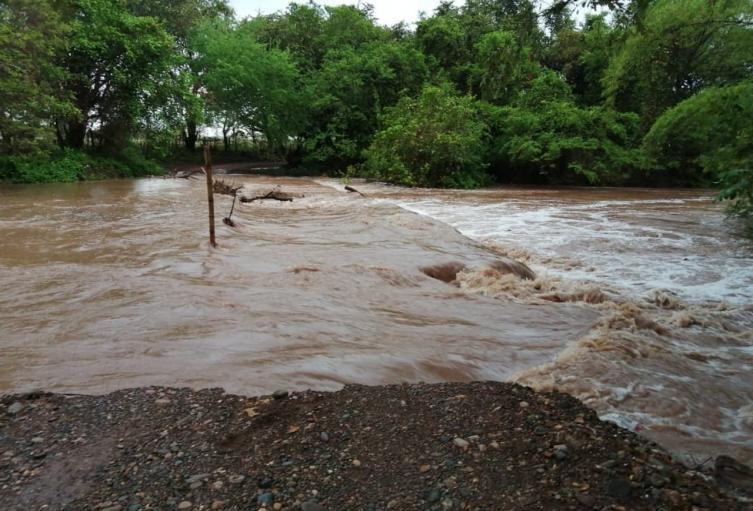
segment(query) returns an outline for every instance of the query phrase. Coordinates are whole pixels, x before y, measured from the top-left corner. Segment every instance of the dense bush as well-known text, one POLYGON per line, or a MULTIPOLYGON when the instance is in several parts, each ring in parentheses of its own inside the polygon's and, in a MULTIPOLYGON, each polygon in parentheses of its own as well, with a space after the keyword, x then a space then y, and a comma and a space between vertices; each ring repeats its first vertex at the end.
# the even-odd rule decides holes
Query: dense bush
POLYGON ((693 184, 713 182, 722 186, 721 198, 733 200, 733 211, 740 213, 750 213, 753 209, 753 113, 753 82, 749 81, 732 86, 706 89, 665 112, 657 121, 644 139, 644 146, 660 171, 669 174, 666 181, 693 184))
POLYGON ((406 185, 470 187, 487 183, 487 176, 506 182, 655 185, 720 185, 739 213, 749 211, 751 181, 748 85, 753 67, 753 2, 746 0, 477 0, 444 2, 414 25, 380 26, 369 4, 331 6, 293 3, 283 12, 238 20, 226 0, 0 0, 0 156, 0 176, 17 181, 66 180, 151 173, 158 170, 129 145, 136 142, 151 159, 197 161, 202 136, 221 139, 225 157, 280 160, 337 175, 347 168, 357 168, 372 177, 406 185), (574 9, 581 4, 605 6, 605 13, 580 20, 574 9), (87 156, 72 149, 118 156, 87 156))
POLYGON ((136 148, 127 148, 116 156, 105 156, 91 155, 84 152, 68 149, 52 154, 39 154, 32 156, 0 156, 0 180, 5 180, 16 183, 70 182, 88 179, 122 177, 134 177, 152 174, 159 174, 163 172, 160 166, 148 160, 136 148))
POLYGON ((637 116, 633 114, 623 114, 604 107, 581 107, 576 104, 567 83, 556 74, 548 70, 539 76, 528 89, 523 90, 511 106, 497 107, 489 106, 485 109, 493 135, 490 155, 497 178, 506 181, 562 183, 616 184, 626 182, 634 169, 644 164, 641 152, 636 148, 637 116))
POLYGON ((437 186, 463 188, 477 187, 487 182, 484 160, 484 144, 485 126, 480 118, 476 103, 471 97, 458 95, 449 87, 426 86, 417 99, 403 97, 395 107, 388 109, 381 120, 382 128, 376 135, 366 154, 365 171, 368 176, 391 183, 413 186, 437 186))

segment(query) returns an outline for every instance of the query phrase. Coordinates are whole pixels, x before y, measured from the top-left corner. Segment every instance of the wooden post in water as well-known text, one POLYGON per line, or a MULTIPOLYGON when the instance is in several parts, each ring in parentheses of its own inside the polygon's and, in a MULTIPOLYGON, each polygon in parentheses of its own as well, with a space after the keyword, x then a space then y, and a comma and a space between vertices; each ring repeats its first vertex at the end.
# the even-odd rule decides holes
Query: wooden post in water
POLYGON ((217 246, 215 236, 214 204, 213 191, 212 161, 211 160, 211 150, 209 145, 205 143, 204 146, 204 151, 205 169, 207 184, 209 219, 209 228, 210 244, 213 248, 217 246))

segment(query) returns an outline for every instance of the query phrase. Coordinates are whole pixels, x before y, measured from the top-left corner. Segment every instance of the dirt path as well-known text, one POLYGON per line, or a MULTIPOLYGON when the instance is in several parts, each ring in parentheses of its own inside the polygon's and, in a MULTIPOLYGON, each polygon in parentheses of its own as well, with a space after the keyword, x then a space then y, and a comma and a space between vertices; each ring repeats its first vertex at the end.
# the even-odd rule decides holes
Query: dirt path
POLYGON ((254 398, 229 395, 222 391, 154 388, 119 391, 103 396, 7 396, 0 401, 0 510, 44 509, 130 511, 161 509, 380 510, 384 509, 471 510, 526 509, 746 509, 746 503, 735 499, 710 478, 673 463, 661 448, 612 424, 599 421, 595 414, 572 397, 560 394, 539 394, 515 384, 482 382, 463 384, 423 384, 373 387, 351 386, 334 393, 312 392, 254 398))
MULTIPOLYGON (((262 169, 277 168, 283 167, 287 164, 283 161, 248 161, 244 162, 214 163, 213 170, 218 173, 248 173, 262 169)), ((194 164, 190 163, 165 164, 166 171, 183 172, 188 172, 201 171, 202 165, 198 163, 194 164)))

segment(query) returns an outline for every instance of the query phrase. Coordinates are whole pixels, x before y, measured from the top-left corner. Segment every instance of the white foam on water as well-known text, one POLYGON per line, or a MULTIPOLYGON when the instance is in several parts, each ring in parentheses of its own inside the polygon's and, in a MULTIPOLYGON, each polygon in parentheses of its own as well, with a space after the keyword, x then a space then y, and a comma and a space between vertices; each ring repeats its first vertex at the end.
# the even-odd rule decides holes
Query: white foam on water
POLYGON ((738 304, 753 302, 753 252, 748 241, 735 237, 720 208, 703 196, 678 199, 601 201, 571 204, 547 200, 525 201, 502 199, 497 202, 474 203, 474 195, 470 193, 465 201, 462 195, 454 195, 451 201, 433 198, 407 199, 396 198, 390 200, 409 210, 447 223, 473 239, 497 243, 509 248, 522 248, 535 255, 529 263, 537 270, 572 279, 587 279, 623 288, 633 296, 641 296, 654 289, 667 290, 690 302, 723 301, 738 304))

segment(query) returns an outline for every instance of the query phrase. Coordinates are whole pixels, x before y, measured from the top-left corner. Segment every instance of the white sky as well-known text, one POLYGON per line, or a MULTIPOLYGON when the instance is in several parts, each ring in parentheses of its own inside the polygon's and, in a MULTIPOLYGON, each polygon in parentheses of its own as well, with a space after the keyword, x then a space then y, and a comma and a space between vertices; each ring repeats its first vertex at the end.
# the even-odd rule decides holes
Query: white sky
MULTIPOLYGON (((401 21, 414 22, 418 20, 419 12, 423 11, 430 16, 441 0, 372 0, 368 1, 374 6, 374 14, 381 24, 391 26, 401 21)), ((284 11, 290 2, 289 0, 229 0, 230 4, 235 10, 239 18, 255 15, 259 13, 270 14, 279 11, 284 11)), ((316 3, 324 5, 358 4, 357 0, 317 0, 316 3)), ((298 3, 306 3, 306 0, 299 0, 298 3)))
MULTIPOLYGON (((379 22, 384 25, 391 26, 402 21, 413 23, 419 19, 419 13, 424 12, 427 16, 431 16, 434 10, 439 4, 441 0, 361 0, 361 3, 371 3, 374 7, 374 13, 379 22)), ((270 14, 280 11, 284 11, 291 1, 287 0, 229 0, 229 4, 234 8, 238 17, 254 16, 258 14, 270 14)), ((316 4, 325 5, 359 4, 358 0, 316 0, 316 4)), ((582 22, 587 12, 594 12, 587 9, 575 8, 575 19, 582 22)), ((455 5, 464 5, 464 0, 455 0, 455 5)), ((307 3, 307 0, 297 0, 298 3, 307 3)), ((542 5, 547 6, 550 2, 543 1, 542 5)))

